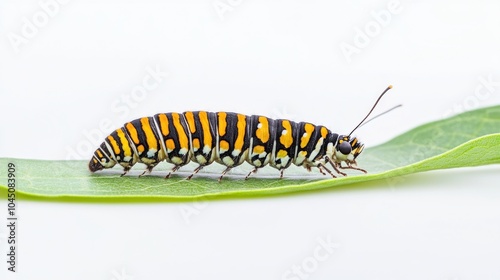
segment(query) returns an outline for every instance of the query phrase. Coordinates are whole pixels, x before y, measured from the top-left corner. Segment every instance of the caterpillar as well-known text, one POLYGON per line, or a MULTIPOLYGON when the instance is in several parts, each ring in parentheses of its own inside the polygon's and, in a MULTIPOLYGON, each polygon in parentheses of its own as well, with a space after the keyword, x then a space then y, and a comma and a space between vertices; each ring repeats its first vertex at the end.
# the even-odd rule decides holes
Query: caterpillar
POLYGON ((90 172, 114 167, 117 163, 124 168, 123 176, 138 162, 145 164, 147 168, 140 176, 150 172, 159 162, 166 161, 174 165, 173 169, 168 173, 167 178, 181 167, 192 161, 199 164, 187 179, 191 178, 206 166, 214 162, 227 166, 218 180, 221 181, 225 174, 233 168, 240 165, 245 161, 254 167, 244 179, 247 179, 267 164, 279 170, 282 179, 284 170, 292 164, 303 167, 310 171, 317 167, 322 174, 329 174, 334 178, 338 177, 325 164, 329 164, 338 175, 347 176, 341 169, 352 169, 367 173, 367 171, 357 167, 356 159, 364 149, 364 145, 355 137, 350 136, 367 119, 383 96, 393 86, 388 86, 379 97, 366 117, 347 136, 332 132, 327 127, 306 122, 296 122, 285 119, 273 119, 258 115, 247 115, 230 112, 188 111, 181 113, 160 113, 153 116, 136 119, 126 123, 111 133, 95 151, 88 165, 90 172))

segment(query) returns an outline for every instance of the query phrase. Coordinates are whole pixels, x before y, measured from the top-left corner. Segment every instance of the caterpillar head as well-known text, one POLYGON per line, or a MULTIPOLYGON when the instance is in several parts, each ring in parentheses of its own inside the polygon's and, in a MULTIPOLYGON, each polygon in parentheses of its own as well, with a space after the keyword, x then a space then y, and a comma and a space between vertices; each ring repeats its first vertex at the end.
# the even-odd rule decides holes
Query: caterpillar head
POLYGON ((354 163, 356 159, 363 150, 364 146, 356 137, 351 138, 350 136, 340 135, 335 146, 334 156, 337 162, 345 161, 349 163, 354 163))
POLYGON ((356 137, 351 137, 354 131, 364 124, 400 106, 397 106, 381 114, 380 114, 365 122, 365 121, 370 115, 386 92, 392 88, 392 85, 389 85, 381 94, 376 101, 369 112, 357 126, 347 135, 340 135, 338 138, 335 146, 334 157, 337 162, 341 162, 344 161, 348 163, 355 163, 356 158, 363 151, 364 145, 358 141, 356 137))

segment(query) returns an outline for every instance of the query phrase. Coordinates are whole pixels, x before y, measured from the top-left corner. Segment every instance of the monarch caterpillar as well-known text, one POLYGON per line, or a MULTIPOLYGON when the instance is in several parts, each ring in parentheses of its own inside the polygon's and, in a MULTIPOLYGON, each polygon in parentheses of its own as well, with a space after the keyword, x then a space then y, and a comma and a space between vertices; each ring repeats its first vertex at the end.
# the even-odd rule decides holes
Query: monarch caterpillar
POLYGON ((175 165, 166 178, 183 166, 192 161, 200 164, 187 179, 190 179, 204 167, 214 162, 227 166, 219 178, 219 182, 228 171, 246 161, 255 167, 245 178, 268 164, 280 171, 280 178, 284 177, 282 172, 292 164, 305 167, 309 171, 315 166, 325 176, 325 171, 335 178, 335 174, 325 166, 328 162, 339 175, 347 176, 341 169, 353 169, 366 173, 366 170, 356 167, 356 159, 363 150, 364 145, 355 137, 350 136, 367 119, 383 96, 393 86, 388 86, 379 97, 366 117, 347 135, 341 135, 332 132, 324 126, 303 122, 296 122, 284 119, 272 119, 264 116, 254 115, 249 116, 230 112, 189 111, 182 113, 160 113, 153 116, 140 118, 126 123, 121 127, 111 133, 94 153, 88 165, 91 172, 114 167, 118 162, 124 169, 123 177, 137 161, 148 166, 140 176, 150 172, 159 163, 165 160, 175 165), (345 162, 346 166, 341 165, 345 162))

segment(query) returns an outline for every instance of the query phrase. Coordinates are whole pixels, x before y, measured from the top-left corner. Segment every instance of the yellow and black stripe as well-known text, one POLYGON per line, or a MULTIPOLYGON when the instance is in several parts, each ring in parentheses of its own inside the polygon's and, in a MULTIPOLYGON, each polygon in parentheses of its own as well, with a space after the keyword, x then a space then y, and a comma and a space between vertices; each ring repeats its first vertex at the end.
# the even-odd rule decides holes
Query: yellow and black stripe
POLYGON ((129 143, 139 161, 146 164, 150 170, 165 158, 161 146, 161 142, 153 118, 149 117, 142 117, 144 118, 137 119, 127 123, 124 126, 125 131, 128 135, 129 143))
POLYGON ((274 153, 270 165, 276 168, 281 171, 284 169, 288 168, 293 161, 296 154, 297 149, 296 144, 298 140, 298 124, 293 121, 281 119, 277 119, 275 123, 276 123, 275 137, 275 142, 274 153))
POLYGON ((216 160, 220 163, 225 165, 229 168, 240 165, 246 158, 250 142, 250 137, 248 137, 247 126, 247 116, 242 114, 221 112, 217 112, 217 118, 218 150, 218 157, 216 160))
POLYGON ((260 168, 266 165, 270 162, 272 155, 276 137, 276 121, 272 119, 262 116, 253 115, 249 117, 250 121, 248 133, 251 138, 251 145, 249 150, 249 154, 247 158, 247 162, 257 168, 260 168))
POLYGON ((326 151, 326 147, 325 143, 335 141, 334 136, 326 127, 322 126, 317 126, 310 123, 302 122, 298 125, 299 127, 297 149, 297 154, 295 159, 294 164, 298 166, 302 165, 305 162, 314 162, 320 159, 325 155, 326 151))
POLYGON ((192 160, 203 166, 211 164, 215 159, 217 143, 217 136, 216 132, 217 128, 217 117, 214 112, 198 111, 193 112, 189 111, 183 113, 185 119, 187 123, 191 137, 192 156, 192 160))
POLYGON ((92 172, 106 168, 111 168, 117 163, 124 167, 125 173, 137 162, 145 163, 148 172, 160 162, 164 160, 175 165, 173 171, 192 161, 199 164, 193 174, 215 161, 227 167, 223 174, 246 161, 256 168, 250 174, 260 168, 269 165, 281 171, 281 173, 293 163, 306 168, 317 167, 321 170, 326 170, 334 176, 324 165, 328 161, 340 174, 341 162, 355 163, 355 159, 364 147, 357 139, 333 133, 325 127, 305 122, 298 123, 290 120, 281 119, 275 120, 264 116, 254 115, 250 116, 231 112, 188 111, 183 113, 162 113, 149 117, 145 117, 125 123, 123 127, 112 132, 95 152, 89 164, 89 168, 92 172), (349 147, 339 145, 342 141, 349 143, 349 147))
POLYGON ((191 156, 190 134, 185 120, 183 114, 175 113, 162 113, 154 116, 155 121, 161 134, 161 142, 164 149, 164 153, 166 156, 166 161, 180 167, 190 162, 191 156))
POLYGON ((132 147, 127 133, 124 128, 119 128, 111 133, 106 139, 106 143, 110 148, 110 158, 112 158, 119 164, 125 168, 125 171, 128 171, 137 161, 137 157, 132 147))

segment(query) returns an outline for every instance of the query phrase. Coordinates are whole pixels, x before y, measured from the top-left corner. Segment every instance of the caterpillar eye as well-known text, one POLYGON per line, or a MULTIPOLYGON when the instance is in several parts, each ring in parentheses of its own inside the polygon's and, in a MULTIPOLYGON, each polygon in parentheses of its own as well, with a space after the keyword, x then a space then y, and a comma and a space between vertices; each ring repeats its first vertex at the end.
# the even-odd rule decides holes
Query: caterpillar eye
POLYGON ((352 150, 350 142, 346 141, 343 141, 343 142, 339 144, 339 150, 342 154, 346 155, 350 154, 352 150))

